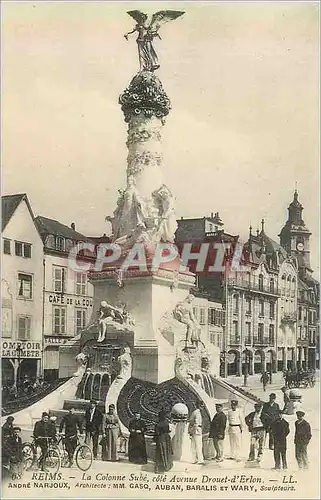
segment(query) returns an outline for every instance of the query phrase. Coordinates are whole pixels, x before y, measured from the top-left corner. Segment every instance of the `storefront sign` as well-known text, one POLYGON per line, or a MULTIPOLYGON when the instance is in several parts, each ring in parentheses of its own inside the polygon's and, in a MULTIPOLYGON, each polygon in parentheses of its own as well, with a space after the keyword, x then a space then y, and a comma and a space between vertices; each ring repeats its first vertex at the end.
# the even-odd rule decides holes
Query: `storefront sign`
POLYGON ((41 357, 41 344, 38 342, 26 341, 19 341, 17 342, 13 341, 9 341, 1 340, 1 356, 4 358, 17 358, 22 359, 27 358, 31 358, 33 359, 41 357))
POLYGON ((45 337, 45 346, 55 346, 64 344, 68 339, 69 338, 59 337, 55 337, 51 336, 49 337, 45 337))
POLYGON ((77 297, 78 298, 68 297, 64 296, 66 295, 60 294, 50 294, 48 297, 49 303, 51 303, 61 305, 73 305, 77 307, 92 307, 93 304, 92 299, 77 297))

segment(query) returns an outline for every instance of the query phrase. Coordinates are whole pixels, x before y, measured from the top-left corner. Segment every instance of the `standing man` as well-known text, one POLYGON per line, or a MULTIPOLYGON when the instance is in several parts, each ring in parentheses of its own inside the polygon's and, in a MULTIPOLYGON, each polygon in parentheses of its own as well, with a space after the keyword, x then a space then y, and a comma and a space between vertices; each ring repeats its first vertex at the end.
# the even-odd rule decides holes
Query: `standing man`
POLYGON ((101 412, 98 408, 98 403, 92 400, 90 403, 90 407, 86 410, 85 415, 86 440, 86 445, 92 438, 93 453, 94 459, 97 459, 98 446, 98 442, 100 431, 102 424, 103 416, 101 412))
POLYGON ((8 416, 6 419, 6 420, 2 427, 2 437, 5 438, 13 435, 13 427, 14 417, 12 416, 8 416))
POLYGON ((52 426, 49 422, 49 414, 43 411, 41 420, 36 422, 34 428, 33 436, 34 436, 36 446, 39 446, 41 450, 41 456, 39 462, 40 467, 43 472, 45 469, 45 462, 47 457, 49 440, 45 438, 53 438, 52 431, 52 426))
POLYGON ((231 408, 228 412, 227 419, 228 419, 229 429, 228 428, 230 443, 231 459, 235 460, 239 462, 241 458, 239 458, 241 446, 241 438, 243 427, 243 419, 242 414, 238 406, 238 401, 234 399, 231 402, 231 408))
POLYGON ((202 422, 201 405, 200 401, 196 401, 195 405, 196 409, 192 412, 189 424, 188 432, 191 438, 191 444, 194 461, 193 463, 203 464, 204 462, 202 447, 202 422))
POLYGON ((283 408, 283 413, 287 414, 289 407, 290 401, 289 392, 287 388, 285 386, 281 388, 281 390, 283 394, 284 407, 283 408))
POLYGON ((146 424, 141 418, 140 414, 136 413, 134 417, 129 424, 129 434, 130 432, 128 447, 128 454, 129 462, 137 464, 147 464, 147 457, 145 437, 146 430, 146 424))
POLYGON ((286 442, 286 438, 290 431, 288 422, 283 418, 283 414, 280 409, 276 417, 273 421, 270 426, 270 430, 272 434, 273 438, 274 446, 274 457, 275 465, 274 469, 281 469, 281 458, 282 460, 282 465, 284 470, 288 469, 287 468, 286 451, 287 447, 286 442))
POLYGON ((305 413, 300 410, 296 412, 297 417, 297 421, 295 423, 295 435, 294 439, 295 449, 295 454, 298 465, 300 469, 308 469, 308 462, 307 447, 312 436, 310 424, 304 419, 305 413))
POLYGON ((216 454, 215 460, 218 462, 223 462, 224 445, 225 431, 226 428, 227 418, 223 410, 223 404, 216 404, 216 412, 211 423, 209 437, 213 439, 213 443, 216 454))
POLYGON ((268 373, 266 371, 264 372, 263 372, 261 377, 260 382, 262 382, 263 386, 264 393, 266 391, 266 387, 268 383, 270 378, 268 373))
POLYGON ((70 408, 68 414, 64 416, 60 424, 59 431, 60 435, 63 431, 65 426, 65 435, 64 442, 65 446, 68 456, 68 467, 71 467, 73 464, 73 457, 77 444, 77 430, 81 435, 83 434, 82 425, 78 416, 75 415, 74 408, 70 408))
POLYGON ((255 461, 255 450, 258 449, 256 461, 259 462, 261 461, 263 453, 263 448, 265 439, 265 435, 267 423, 264 417, 264 412, 262 415, 262 404, 257 402, 254 406, 255 411, 250 413, 245 417, 245 421, 251 434, 250 449, 248 461, 255 461))
POLYGON ((278 403, 276 403, 276 395, 275 393, 271 393, 269 397, 269 402, 265 402, 263 405, 262 414, 263 412, 269 424, 267 429, 269 434, 269 449, 272 450, 274 449, 273 434, 270 430, 270 428, 274 420, 279 417, 280 408, 279 407, 278 403))

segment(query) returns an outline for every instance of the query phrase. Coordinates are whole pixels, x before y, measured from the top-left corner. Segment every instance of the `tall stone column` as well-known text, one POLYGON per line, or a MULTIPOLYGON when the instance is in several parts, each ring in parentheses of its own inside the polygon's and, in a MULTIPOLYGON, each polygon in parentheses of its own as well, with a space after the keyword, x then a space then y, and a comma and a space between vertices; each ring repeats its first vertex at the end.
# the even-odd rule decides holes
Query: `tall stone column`
POLYGON ((117 242, 121 239, 131 238, 131 245, 144 234, 144 241, 149 240, 155 243, 162 241, 173 241, 177 225, 172 193, 164 183, 162 168, 163 159, 162 148, 162 128, 170 109, 170 101, 163 88, 161 81, 153 72, 142 71, 134 77, 126 90, 120 95, 119 99, 125 120, 128 124, 128 130, 127 145, 128 149, 127 164, 127 185, 125 190, 121 190, 114 215, 111 219, 113 228, 113 240, 117 242))

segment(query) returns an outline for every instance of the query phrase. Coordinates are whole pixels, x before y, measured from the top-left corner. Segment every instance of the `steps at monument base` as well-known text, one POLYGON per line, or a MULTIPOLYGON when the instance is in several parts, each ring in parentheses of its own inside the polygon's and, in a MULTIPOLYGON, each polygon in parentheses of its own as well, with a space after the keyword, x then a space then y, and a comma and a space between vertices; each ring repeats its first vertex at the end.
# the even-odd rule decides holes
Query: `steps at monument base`
MULTIPOLYGON (((84 412, 90 405, 90 400, 80 399, 71 399, 69 400, 64 400, 63 407, 64 410, 70 410, 68 409, 73 408, 76 410, 81 410, 84 412)), ((105 403, 99 400, 98 405, 98 407, 104 414, 105 410, 105 403)))
MULTIPOLYGON (((68 412, 72 407, 75 411, 73 413, 79 417, 83 425, 85 420, 85 413, 86 409, 90 407, 90 401, 88 400, 73 399, 69 399, 64 401, 62 409, 56 410, 50 410, 50 414, 57 417, 56 425, 58 428, 60 424, 63 417, 68 414, 68 412)), ((98 407, 102 413, 105 413, 105 406, 103 402, 99 402, 98 407)))
POLYGON ((227 396, 229 401, 231 400, 233 396, 244 401, 248 404, 253 404, 257 402, 261 401, 258 396, 250 392, 249 388, 245 388, 234 385, 222 378, 216 378, 214 382, 215 386, 215 393, 219 399, 226 399, 227 396))
MULTIPOLYGON (((52 410, 54 411, 50 411, 50 414, 55 416, 56 417, 57 417, 56 423, 56 427, 58 428, 64 416, 68 414, 68 410, 52 410)), ((84 425, 85 419, 85 412, 83 411, 78 411, 80 410, 74 412, 74 414, 78 416, 82 424, 84 425)))

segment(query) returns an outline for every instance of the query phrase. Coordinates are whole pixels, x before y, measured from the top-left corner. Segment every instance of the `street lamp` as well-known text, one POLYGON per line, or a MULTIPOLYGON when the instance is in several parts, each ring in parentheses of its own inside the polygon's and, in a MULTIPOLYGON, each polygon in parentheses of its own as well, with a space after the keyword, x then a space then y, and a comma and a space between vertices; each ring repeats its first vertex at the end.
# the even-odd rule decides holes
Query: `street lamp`
POLYGON ((244 387, 247 387, 248 373, 248 357, 249 353, 248 349, 245 349, 244 353, 245 357, 244 374, 244 387))
POLYGON ((18 360, 17 375, 16 385, 18 385, 20 382, 20 377, 21 375, 19 370, 20 364, 21 355, 23 351, 23 350, 20 344, 18 344, 16 348, 17 360, 18 360))

